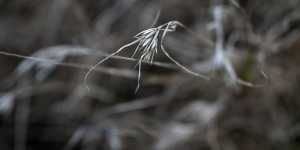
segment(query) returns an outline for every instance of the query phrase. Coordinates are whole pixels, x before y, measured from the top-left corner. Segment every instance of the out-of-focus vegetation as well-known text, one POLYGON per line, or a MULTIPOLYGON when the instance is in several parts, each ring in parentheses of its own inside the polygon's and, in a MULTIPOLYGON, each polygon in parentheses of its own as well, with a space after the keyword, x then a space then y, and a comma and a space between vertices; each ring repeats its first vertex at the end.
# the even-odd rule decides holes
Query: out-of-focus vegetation
POLYGON ((145 150, 149 149, 162 150, 295 150, 300 149, 300 65, 300 0, 130 0, 0 0, 0 150, 72 150, 145 150), (153 64, 142 63, 140 89, 135 93, 139 72, 136 61, 130 57, 136 47, 129 47, 117 56, 112 57, 92 71, 87 81, 91 91, 87 90, 84 81, 85 73, 97 62, 126 44, 135 40, 134 36, 144 30, 162 25, 174 20, 181 22, 187 28, 179 28, 166 36, 162 44, 160 34, 157 45, 163 45, 173 58, 191 70, 208 76, 211 80, 205 80, 187 73, 175 64, 160 50, 155 55, 153 64))

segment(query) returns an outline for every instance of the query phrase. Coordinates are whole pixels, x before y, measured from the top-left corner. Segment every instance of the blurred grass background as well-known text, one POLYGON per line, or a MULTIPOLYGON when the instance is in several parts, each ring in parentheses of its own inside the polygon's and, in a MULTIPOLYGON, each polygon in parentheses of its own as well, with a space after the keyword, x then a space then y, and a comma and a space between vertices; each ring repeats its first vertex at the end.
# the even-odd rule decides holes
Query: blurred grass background
MULTIPOLYGON (((300 104, 299 100, 300 78, 299 64, 300 60, 300 17, 300 0, 200 0, 91 0, 87 1, 77 0, 0 0, 0 93, 0 150, 7 150, 72 150, 145 150, 149 149, 160 150, 279 150, 300 150, 300 104), (178 20, 188 27, 194 34, 209 41, 216 42, 213 11, 216 6, 222 6, 223 12, 224 44, 232 49, 226 51, 239 77, 255 84, 264 84, 260 87, 248 87, 241 85, 231 85, 228 81, 228 76, 224 70, 214 70, 207 64, 213 55, 214 48, 181 28, 167 36, 165 46, 175 59, 193 70, 204 73, 213 79, 209 81, 203 80, 185 73, 175 68, 163 54, 159 54, 154 58, 158 62, 163 62, 172 67, 143 64, 142 85, 139 91, 135 93, 137 70, 134 62, 121 59, 111 59, 96 69, 89 78, 90 93, 86 90, 83 80, 85 72, 106 54, 112 53, 122 46, 132 41, 134 35, 151 27, 156 15, 160 11, 156 26, 172 20, 178 20), (31 56, 31 58, 20 58, 20 56, 31 56), (262 76, 262 71, 269 77, 262 76), (7 53, 19 55, 12 56, 7 53)), ((129 56, 134 50, 133 46, 120 55, 129 56)))

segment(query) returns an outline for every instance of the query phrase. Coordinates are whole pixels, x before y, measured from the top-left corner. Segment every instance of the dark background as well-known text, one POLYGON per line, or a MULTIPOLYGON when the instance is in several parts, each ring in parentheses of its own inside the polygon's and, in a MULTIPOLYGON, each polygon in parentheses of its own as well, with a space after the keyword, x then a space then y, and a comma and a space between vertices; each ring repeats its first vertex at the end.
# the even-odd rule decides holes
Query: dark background
MULTIPOLYGON (((300 150, 300 71, 299 67, 300 59, 300 0, 294 0, 166 0, 5 0, 0 0, 0 146, 0 150, 140 150, 148 149, 167 150, 300 150), (122 46, 134 40, 134 35, 151 27, 159 11, 161 11, 155 27, 173 20, 179 21, 188 27, 192 34, 181 28, 167 36, 164 46, 173 57, 187 67, 211 77, 208 81, 193 76, 182 71, 160 52, 155 57, 155 61, 167 63, 169 67, 143 64, 141 87, 135 94, 138 70, 134 67, 136 62, 113 58, 101 65, 89 75, 88 82, 91 91, 87 91, 83 78, 88 69, 107 54, 112 53, 122 46), (232 85, 227 73, 223 68, 214 69, 212 65, 207 63, 214 55, 214 49, 196 36, 201 37, 215 44, 216 38, 214 24, 213 9, 222 5, 223 11, 224 44, 233 48, 228 53, 238 75, 242 79, 261 86, 249 87, 240 84, 232 85), (30 58, 21 58, 21 56, 33 56, 30 58), (204 64, 207 70, 201 69, 204 64), (7 54, 19 54, 14 56, 7 54)), ((130 56, 136 46, 132 46, 119 55, 130 56)))

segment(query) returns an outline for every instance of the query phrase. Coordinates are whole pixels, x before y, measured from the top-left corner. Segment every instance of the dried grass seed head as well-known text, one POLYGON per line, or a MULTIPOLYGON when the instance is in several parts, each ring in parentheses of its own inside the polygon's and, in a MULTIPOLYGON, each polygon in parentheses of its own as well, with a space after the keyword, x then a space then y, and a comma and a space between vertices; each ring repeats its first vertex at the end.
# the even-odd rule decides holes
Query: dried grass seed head
POLYGON ((133 45, 138 44, 132 56, 133 58, 136 54, 140 54, 138 57, 138 63, 137 61, 138 69, 138 81, 136 89, 136 93, 139 88, 140 84, 141 70, 141 66, 143 62, 149 63, 153 63, 154 58, 155 54, 157 54, 160 49, 167 58, 168 58, 180 68, 189 74, 206 79, 208 80, 209 78, 205 76, 198 73, 192 71, 181 64, 170 55, 165 49, 163 45, 164 40, 168 32, 174 32, 178 26, 183 27, 181 28, 188 29, 183 24, 177 21, 171 21, 169 22, 164 24, 157 27, 144 30, 134 36, 135 40, 134 41, 123 46, 113 53, 101 60, 89 69, 87 73, 85 74, 84 81, 87 86, 88 91, 89 90, 88 83, 87 85, 87 80, 89 75, 96 67, 112 57, 123 51, 124 49, 133 45))

